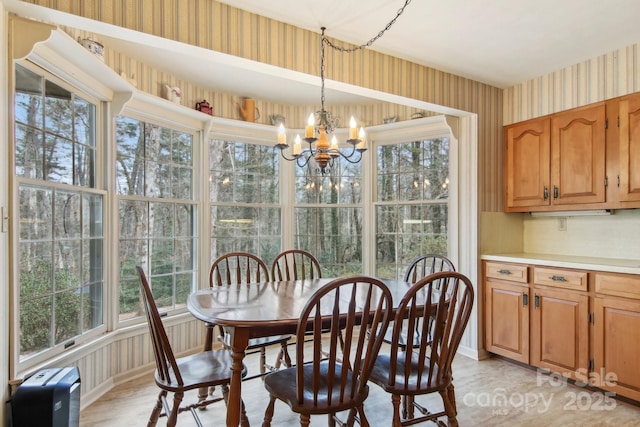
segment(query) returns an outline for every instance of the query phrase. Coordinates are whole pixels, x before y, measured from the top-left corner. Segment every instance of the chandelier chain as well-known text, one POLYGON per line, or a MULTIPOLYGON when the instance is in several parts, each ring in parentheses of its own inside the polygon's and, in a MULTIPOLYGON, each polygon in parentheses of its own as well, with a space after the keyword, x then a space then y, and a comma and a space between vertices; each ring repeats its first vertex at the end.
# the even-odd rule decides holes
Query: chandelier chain
POLYGON ((404 4, 397 12, 395 17, 375 36, 362 45, 349 48, 335 45, 325 37, 325 27, 321 27, 320 48, 321 106, 320 110, 309 116, 309 121, 305 131, 304 141, 310 144, 308 148, 302 149, 301 144, 302 139, 298 134, 293 149, 293 157, 287 157, 283 152, 288 146, 284 127, 281 123, 276 147, 280 149, 283 159, 290 161, 295 161, 299 167, 305 167, 312 158, 316 161, 320 173, 324 176, 331 173, 334 159, 339 157, 351 163, 358 163, 362 158, 362 153, 367 150, 365 133, 361 126, 359 133, 356 122, 352 116, 349 126, 349 135, 347 142, 352 145, 351 153, 346 154, 339 150, 336 139, 334 134, 331 144, 326 137, 330 133, 338 126, 340 120, 325 109, 325 44, 335 50, 346 53, 364 49, 370 46, 390 29, 402 14, 411 0, 405 0, 404 4), (316 150, 311 145, 317 142, 316 150))
POLYGON ((370 47, 373 43, 383 36, 383 34, 393 26, 397 20, 403 13, 405 9, 412 0, 405 0, 404 5, 397 11, 396 15, 383 29, 379 31, 377 35, 373 37, 365 43, 351 48, 346 48, 336 45, 329 40, 324 36, 324 30, 322 33, 322 37, 321 39, 322 43, 325 43, 332 48, 338 51, 347 53, 352 52, 370 47))

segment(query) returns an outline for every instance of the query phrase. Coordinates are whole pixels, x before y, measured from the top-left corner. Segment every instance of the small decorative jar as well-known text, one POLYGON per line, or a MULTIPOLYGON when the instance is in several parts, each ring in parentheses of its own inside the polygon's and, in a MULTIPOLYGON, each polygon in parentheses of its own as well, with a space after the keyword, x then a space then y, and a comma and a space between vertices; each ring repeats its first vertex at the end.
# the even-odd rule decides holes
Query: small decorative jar
POLYGON ((85 38, 80 41, 80 44, 90 52, 95 55, 101 60, 104 61, 104 48, 102 44, 90 38, 85 38))
POLYGON ((206 100, 204 100, 201 102, 196 103, 196 110, 197 110, 209 115, 213 115, 213 109, 210 105, 206 100))

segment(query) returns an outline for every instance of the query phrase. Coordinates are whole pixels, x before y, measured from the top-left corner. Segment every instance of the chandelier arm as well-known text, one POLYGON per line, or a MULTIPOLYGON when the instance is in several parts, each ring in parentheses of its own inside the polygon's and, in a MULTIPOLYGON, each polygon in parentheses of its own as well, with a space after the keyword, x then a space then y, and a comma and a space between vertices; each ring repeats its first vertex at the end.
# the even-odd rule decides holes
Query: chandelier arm
POLYGON ((354 145, 352 152, 348 155, 343 154, 340 150, 338 153, 341 157, 347 161, 352 164, 356 164, 360 162, 362 158, 362 152, 358 150, 356 150, 354 145), (356 152, 360 153, 357 159, 352 160, 351 158, 353 157, 356 152))
POLYGON ((288 161, 292 161, 296 160, 299 156, 287 157, 284 152, 284 149, 281 149, 280 151, 283 158, 288 161))
POLYGON ((312 154, 308 155, 302 155, 295 158, 297 166, 303 169, 308 164, 310 160, 313 156, 312 154), (301 160, 302 158, 302 162, 301 160))

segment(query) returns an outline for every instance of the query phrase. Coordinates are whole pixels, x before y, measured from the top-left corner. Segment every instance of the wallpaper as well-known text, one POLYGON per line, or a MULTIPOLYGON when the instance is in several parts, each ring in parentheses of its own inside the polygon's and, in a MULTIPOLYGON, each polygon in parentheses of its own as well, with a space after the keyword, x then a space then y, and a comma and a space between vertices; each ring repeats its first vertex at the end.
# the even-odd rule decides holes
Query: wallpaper
MULTIPOLYGON (((308 31, 210 0, 33 0, 27 2, 170 39, 313 75, 319 75, 319 33, 308 31)), ((478 202, 480 211, 502 211, 502 90, 491 86, 366 49, 346 55, 332 50, 326 50, 326 78, 478 114, 479 143, 478 202)), ((129 76, 134 75, 139 82, 138 88, 159 95, 160 85, 153 83, 158 80, 171 81, 171 76, 162 75, 162 70, 148 70, 131 58, 118 57, 116 53, 109 53, 106 62, 118 72, 125 71, 129 76)), ((182 82, 174 81, 186 88, 185 99, 189 101, 205 99, 214 105, 214 114, 224 117, 237 118, 236 105, 222 94, 207 93, 206 88, 192 88, 182 82)), ((382 118, 397 115, 401 118, 409 117, 415 111, 395 111, 396 107, 379 105, 366 112, 374 125, 382 118)), ((275 106, 261 105, 263 118, 273 114, 282 114, 288 117, 303 117, 294 106, 275 106)), ((339 40, 331 40, 341 45, 339 40)))

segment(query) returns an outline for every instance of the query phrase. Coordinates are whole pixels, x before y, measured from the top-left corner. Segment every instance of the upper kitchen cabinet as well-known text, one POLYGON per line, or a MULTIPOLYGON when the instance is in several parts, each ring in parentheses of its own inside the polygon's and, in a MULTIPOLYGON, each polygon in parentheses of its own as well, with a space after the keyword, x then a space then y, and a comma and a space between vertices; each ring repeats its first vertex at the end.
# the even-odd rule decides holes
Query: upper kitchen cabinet
POLYGON ((592 105, 512 125, 505 127, 505 212, 512 212, 567 210, 603 208, 606 194, 605 133, 606 124, 605 103, 598 103, 592 105))
POLYGON ((618 194, 619 199, 623 206, 625 202, 640 202, 640 94, 634 94, 620 98, 619 109, 619 168, 617 180, 618 194))
POLYGON ((547 117, 516 124, 505 128, 505 173, 506 195, 505 205, 508 211, 527 211, 535 207, 549 205, 550 153, 550 121, 547 117))
POLYGON ((606 126, 605 103, 600 103, 592 106, 572 110, 554 115, 551 119, 551 180, 552 190, 551 205, 564 205, 598 203, 604 203, 606 186, 605 177, 605 130, 606 126))

